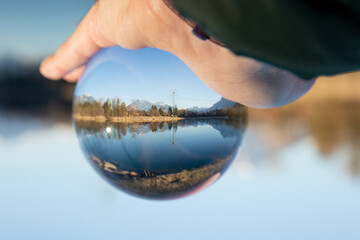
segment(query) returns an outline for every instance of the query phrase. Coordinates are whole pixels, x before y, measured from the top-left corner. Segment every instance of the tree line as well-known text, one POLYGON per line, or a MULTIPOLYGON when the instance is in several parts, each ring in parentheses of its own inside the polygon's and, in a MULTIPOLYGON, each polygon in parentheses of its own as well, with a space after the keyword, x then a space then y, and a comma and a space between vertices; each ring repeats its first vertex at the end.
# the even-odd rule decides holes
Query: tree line
POLYGON ((91 102, 89 101, 82 102, 74 101, 73 112, 82 116, 91 116, 95 117, 95 116, 116 117, 141 116, 179 116, 179 111, 177 107, 159 108, 153 104, 149 110, 142 110, 137 108, 134 103, 133 103, 128 106, 118 98, 119 99, 108 99, 103 103, 95 100, 91 102))
POLYGON ((234 106, 226 108, 200 112, 187 110, 188 109, 178 109, 178 106, 172 107, 170 106, 166 108, 162 107, 159 108, 153 104, 149 110, 142 110, 137 108, 134 102, 128 106, 118 98, 116 99, 107 99, 104 103, 95 100, 91 102, 89 101, 82 102, 78 101, 74 101, 74 113, 83 116, 105 116, 106 118, 115 117, 143 116, 153 116, 176 117, 182 117, 186 118, 197 117, 228 117, 230 118, 244 115, 245 107, 239 104, 234 104, 234 106))

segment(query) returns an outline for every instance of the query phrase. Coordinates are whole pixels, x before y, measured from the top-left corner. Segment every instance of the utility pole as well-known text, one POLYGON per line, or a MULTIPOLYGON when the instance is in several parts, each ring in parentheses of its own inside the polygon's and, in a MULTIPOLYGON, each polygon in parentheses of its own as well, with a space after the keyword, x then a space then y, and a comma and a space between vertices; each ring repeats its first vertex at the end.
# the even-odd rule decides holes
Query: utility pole
POLYGON ((175 103, 175 92, 176 91, 172 90, 173 102, 173 107, 172 105, 173 109, 174 111, 175 103))

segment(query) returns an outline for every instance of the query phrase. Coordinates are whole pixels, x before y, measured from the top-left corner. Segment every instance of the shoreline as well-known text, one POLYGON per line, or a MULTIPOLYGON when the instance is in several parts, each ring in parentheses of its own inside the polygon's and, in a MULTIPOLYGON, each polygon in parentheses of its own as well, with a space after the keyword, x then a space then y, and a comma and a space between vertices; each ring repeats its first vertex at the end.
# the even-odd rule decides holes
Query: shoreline
POLYGON ((87 121, 104 122, 121 123, 125 122, 129 122, 134 123, 132 122, 137 122, 141 123, 142 122, 171 122, 185 119, 182 117, 173 117, 153 116, 142 116, 122 117, 111 117, 107 118, 104 116, 83 116, 76 114, 77 115, 73 115, 73 119, 79 121, 87 121))
POLYGON ((89 121, 103 123, 103 122, 122 123, 134 123, 155 122, 171 122, 189 119, 210 119, 208 118, 215 119, 229 119, 229 116, 210 116, 188 117, 172 117, 166 116, 168 117, 160 116, 142 116, 120 117, 111 117, 107 118, 104 116, 98 115, 100 116, 82 116, 78 114, 72 115, 72 116, 75 121, 89 121))

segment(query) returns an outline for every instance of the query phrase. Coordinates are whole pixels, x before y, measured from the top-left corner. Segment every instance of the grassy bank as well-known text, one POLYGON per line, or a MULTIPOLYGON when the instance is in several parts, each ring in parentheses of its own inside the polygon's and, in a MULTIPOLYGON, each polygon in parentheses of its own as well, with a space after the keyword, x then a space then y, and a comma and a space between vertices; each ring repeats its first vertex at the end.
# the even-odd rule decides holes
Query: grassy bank
POLYGON ((132 123, 137 122, 141 123, 142 122, 169 122, 176 121, 184 119, 185 118, 180 117, 160 116, 141 116, 121 117, 108 117, 108 118, 104 116, 83 116, 78 114, 74 114, 73 117, 76 121, 88 121, 103 122, 110 121, 108 122, 119 123, 128 122, 132 123))

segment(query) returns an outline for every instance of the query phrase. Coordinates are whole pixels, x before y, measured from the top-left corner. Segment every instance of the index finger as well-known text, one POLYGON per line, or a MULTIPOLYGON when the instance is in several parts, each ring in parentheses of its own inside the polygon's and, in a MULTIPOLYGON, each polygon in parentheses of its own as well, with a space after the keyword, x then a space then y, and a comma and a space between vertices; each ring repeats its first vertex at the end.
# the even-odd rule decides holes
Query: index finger
POLYGON ((61 47, 52 55, 47 58, 41 63, 40 70, 41 74, 45 77, 54 80, 60 79, 65 75, 75 69, 87 62, 91 57, 103 47, 110 46, 111 44, 103 40, 106 38, 101 37, 96 16, 97 8, 97 2, 88 13, 78 26, 75 31, 61 47))

